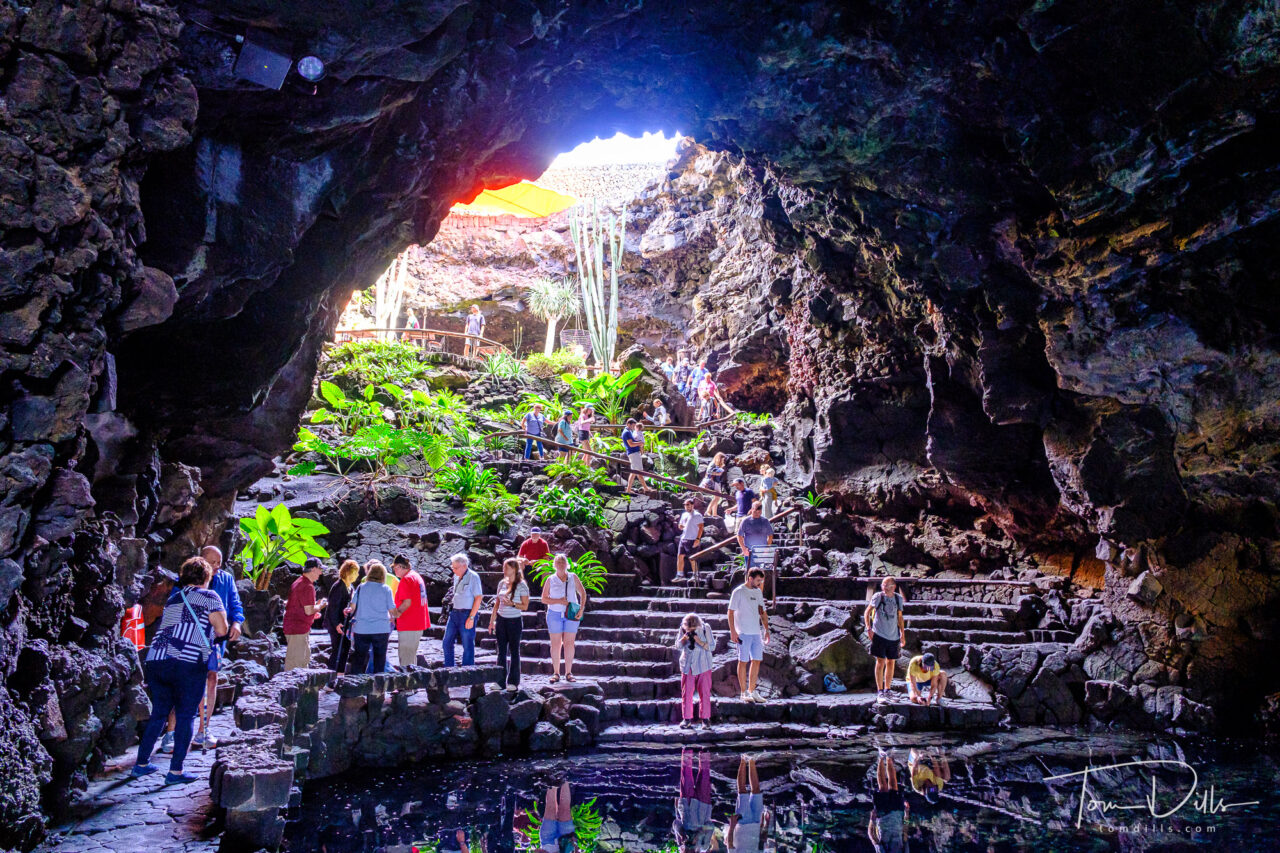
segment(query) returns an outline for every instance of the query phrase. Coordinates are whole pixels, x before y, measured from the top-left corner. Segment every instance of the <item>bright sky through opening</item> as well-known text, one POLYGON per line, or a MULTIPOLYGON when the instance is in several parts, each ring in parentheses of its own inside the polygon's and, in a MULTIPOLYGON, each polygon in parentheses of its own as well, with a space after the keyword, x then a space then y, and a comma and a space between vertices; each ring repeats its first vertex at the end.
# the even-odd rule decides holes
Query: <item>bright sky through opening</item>
POLYGON ((651 133, 646 131, 640 139, 619 133, 605 141, 598 137, 556 157, 549 168, 558 168, 639 163, 666 162, 675 156, 675 147, 680 137, 678 133, 668 137, 663 132, 651 133))

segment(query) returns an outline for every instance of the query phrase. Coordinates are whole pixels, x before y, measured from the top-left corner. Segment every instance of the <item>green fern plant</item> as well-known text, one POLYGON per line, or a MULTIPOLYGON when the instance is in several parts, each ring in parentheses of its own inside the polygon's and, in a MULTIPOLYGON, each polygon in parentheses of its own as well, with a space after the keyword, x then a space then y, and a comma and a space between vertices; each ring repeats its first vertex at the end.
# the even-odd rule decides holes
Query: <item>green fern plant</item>
POLYGON ((479 531, 487 533, 502 533, 511 527, 519 518, 519 496, 510 494, 502 485, 497 485, 489 491, 476 494, 466 500, 464 518, 479 531))
POLYGON ((555 461, 546 466, 545 472, 548 476, 554 479, 565 477, 578 482, 585 482, 595 485, 616 486, 617 484, 610 476, 605 469, 592 467, 586 460, 577 457, 564 461, 555 461))
POLYGON ((457 460, 452 464, 435 472, 435 483, 438 488, 464 501, 474 496, 492 492, 500 485, 497 473, 491 469, 484 469, 474 462, 463 460, 457 460))

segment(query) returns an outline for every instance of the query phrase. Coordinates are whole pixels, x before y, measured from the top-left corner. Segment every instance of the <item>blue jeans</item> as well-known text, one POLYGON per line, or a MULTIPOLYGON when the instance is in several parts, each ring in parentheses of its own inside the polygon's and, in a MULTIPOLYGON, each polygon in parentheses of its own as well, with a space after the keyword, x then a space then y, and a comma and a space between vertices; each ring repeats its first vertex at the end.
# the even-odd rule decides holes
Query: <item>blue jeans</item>
POLYGON ((353 674, 366 673, 380 673, 385 671, 386 665, 387 648, 390 634, 365 634, 355 633, 354 638, 354 647, 348 662, 348 672, 353 674))
POLYGON ((175 713, 175 740, 170 772, 177 773, 181 771, 193 735, 194 721, 200 701, 204 695, 208 665, 206 661, 186 662, 166 659, 145 662, 144 669, 152 704, 150 717, 139 744, 136 763, 142 765, 148 764, 156 742, 166 725, 170 711, 175 713))
POLYGON ((460 637, 463 645, 463 656, 462 665, 469 666, 474 665, 475 653, 475 640, 476 630, 473 622, 473 627, 469 629, 464 626, 470 615, 470 610, 455 609, 450 611, 443 638, 443 662, 446 667, 455 667, 455 644, 460 637))
POLYGON ((540 440, 533 438, 526 438, 524 453, 524 458, 529 459, 531 458, 533 446, 537 445, 537 452, 541 455, 545 453, 545 448, 540 440))

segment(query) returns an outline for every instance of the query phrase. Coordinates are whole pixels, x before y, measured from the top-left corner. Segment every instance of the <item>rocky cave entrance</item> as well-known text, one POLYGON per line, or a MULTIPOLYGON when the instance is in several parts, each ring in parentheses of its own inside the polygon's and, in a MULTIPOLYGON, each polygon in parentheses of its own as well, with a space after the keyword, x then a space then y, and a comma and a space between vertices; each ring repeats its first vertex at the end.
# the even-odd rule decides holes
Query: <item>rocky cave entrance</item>
MULTIPOLYGON (((137 670, 120 651, 119 618, 155 575, 221 531, 238 491, 264 475, 293 440, 321 355, 353 290, 370 285, 407 244, 430 244, 453 201, 482 187, 540 174, 554 153, 595 131, 677 125, 706 146, 680 171, 703 196, 712 249, 668 258, 633 277, 638 342, 671 280, 697 281, 695 335, 704 351, 723 354, 731 401, 774 414, 790 483, 828 496, 842 530, 880 563, 920 572, 1055 576, 1047 610, 1081 635, 1061 657, 1038 653, 1021 682, 1001 685, 1021 714, 1043 714, 1026 681, 1087 719, 1162 728, 1275 722, 1277 681, 1240 675, 1275 652, 1280 563, 1280 400, 1277 123, 1275 15, 1229 2, 1150 10, 1146 4, 995 3, 979 9, 901 5, 650 3, 619 9, 532 3, 283 3, 264 21, 259 3, 185 0, 170 4, 0 6, 4 205, 0 205, 6 407, 0 547, 6 625, 0 705, 0 757, 16 788, 1 802, 2 844, 32 845, 48 810, 133 736, 137 670), (327 74, 312 86, 266 90, 235 75, 236 36, 261 27, 325 58, 327 74)), ((839 575, 857 568, 815 547, 812 562, 839 575)))

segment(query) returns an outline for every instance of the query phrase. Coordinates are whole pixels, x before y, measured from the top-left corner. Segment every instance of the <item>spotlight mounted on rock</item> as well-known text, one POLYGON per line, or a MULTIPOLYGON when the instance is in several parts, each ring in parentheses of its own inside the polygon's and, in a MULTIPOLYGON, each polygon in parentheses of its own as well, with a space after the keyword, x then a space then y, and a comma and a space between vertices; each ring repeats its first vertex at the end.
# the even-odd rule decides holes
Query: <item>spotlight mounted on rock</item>
POLYGON ((324 78, 326 71, 325 65, 319 57, 312 55, 306 55, 297 60, 295 68, 298 74, 304 79, 312 83, 317 83, 324 78))
POLYGON ((262 30, 250 29, 245 35, 243 45, 232 70, 234 75, 267 88, 279 90, 282 86, 289 71, 293 64, 291 58, 281 47, 278 40, 262 30))

